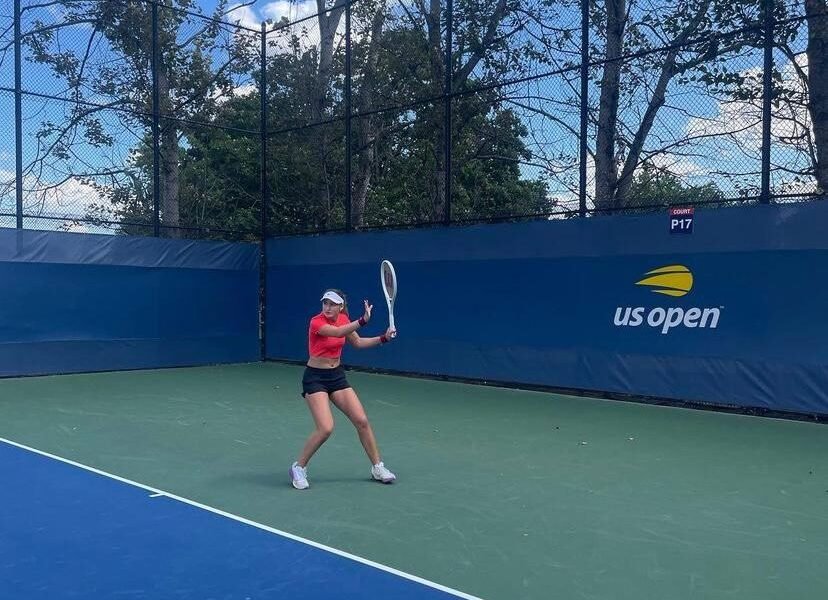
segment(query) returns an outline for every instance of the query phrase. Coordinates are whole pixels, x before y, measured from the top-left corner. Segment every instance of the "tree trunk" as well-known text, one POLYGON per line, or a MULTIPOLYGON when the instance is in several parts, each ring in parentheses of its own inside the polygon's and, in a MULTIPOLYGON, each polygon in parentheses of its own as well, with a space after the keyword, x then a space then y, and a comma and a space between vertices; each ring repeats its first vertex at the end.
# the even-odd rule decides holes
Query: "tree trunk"
MULTIPOLYGON (((316 0, 318 14, 317 19, 320 37, 319 55, 314 94, 312 101, 312 112, 314 121, 320 121, 324 119, 328 100, 328 92, 331 76, 335 35, 346 6, 346 2, 339 0, 335 2, 333 9, 326 13, 326 0, 316 0)), ((318 201, 322 209, 322 227, 328 227, 332 212, 330 172, 328 165, 328 154, 331 142, 326 125, 319 125, 314 130, 316 141, 316 153, 322 175, 320 179, 319 197, 318 201)))
MULTIPOLYGON (((352 198, 352 222, 355 228, 363 227, 366 202, 376 155, 376 143, 378 136, 375 114, 360 118, 358 129, 359 150, 357 171, 354 180, 354 188, 352 198)), ((386 8, 383 2, 378 8, 372 20, 371 27, 371 36, 359 93, 359 112, 367 112, 373 110, 374 106, 373 97, 373 89, 376 83, 376 75, 379 57, 379 45, 386 13, 386 8)))
MULTIPOLYGON (((160 129, 160 155, 161 163, 160 167, 162 196, 160 209, 164 228, 164 237, 180 238, 181 231, 176 228, 180 226, 179 188, 179 152, 177 128, 175 122, 162 119, 160 129)), ((170 95, 170 86, 166 67, 162 64, 158 68, 159 103, 162 117, 170 114, 172 103, 170 95)))
MULTIPOLYGON (((444 143, 445 137, 443 127, 444 108, 442 102, 435 100, 435 105, 430 111, 433 136, 431 145, 434 163, 431 191, 432 200, 430 218, 436 222, 442 222, 445 216, 446 205, 445 190, 445 166, 444 143)), ((429 52, 429 58, 431 69, 430 90, 432 97, 439 97, 444 91, 445 68, 441 32, 441 0, 430 0, 428 13, 424 15, 426 20, 429 52)))
POLYGON ((809 110, 813 126, 817 160, 815 172, 818 186, 821 193, 828 194, 828 0, 804 0, 808 25, 808 43, 807 48, 809 91, 809 110))
POLYGON ((616 159, 616 133, 620 93, 620 75, 622 67, 621 55, 623 50, 623 40, 626 21, 626 0, 605 0, 607 16, 606 39, 606 62, 602 73, 595 160, 595 206, 600 209, 615 208, 615 195, 618 176, 618 167, 616 159))
POLYGON ((673 49, 667 54, 658 80, 641 123, 631 144, 620 175, 617 182, 612 205, 617 208, 623 208, 628 206, 628 197, 646 140, 654 124, 657 113, 664 104, 666 97, 666 91, 670 81, 676 73, 676 58, 678 53, 678 49, 673 49))
MULTIPOLYGON (((430 111, 433 134, 432 141, 432 152, 434 160, 431 219, 441 223, 446 215, 445 162, 445 145, 446 133, 443 127, 445 112, 451 108, 442 102, 430 111)), ((431 69, 430 91, 433 97, 438 97, 444 93, 445 67, 445 59, 441 33, 441 0, 430 0, 429 10, 424 15, 427 27, 429 54, 431 69)), ((452 82, 454 90, 462 87, 495 40, 499 26, 508 11, 507 0, 498 0, 483 29, 482 37, 474 48, 465 64, 461 65, 453 75, 452 82)), ((425 6, 418 2, 421 12, 425 6)))

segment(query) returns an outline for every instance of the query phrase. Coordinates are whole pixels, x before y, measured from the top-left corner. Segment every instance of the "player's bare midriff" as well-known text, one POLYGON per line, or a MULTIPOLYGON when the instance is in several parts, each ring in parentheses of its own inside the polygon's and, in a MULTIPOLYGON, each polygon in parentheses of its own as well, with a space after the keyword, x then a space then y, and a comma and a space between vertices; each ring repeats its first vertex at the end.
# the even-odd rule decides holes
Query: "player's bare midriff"
POLYGON ((335 368, 339 366, 341 361, 337 358, 315 357, 311 356, 307 362, 307 366, 314 368, 327 369, 331 369, 335 368))

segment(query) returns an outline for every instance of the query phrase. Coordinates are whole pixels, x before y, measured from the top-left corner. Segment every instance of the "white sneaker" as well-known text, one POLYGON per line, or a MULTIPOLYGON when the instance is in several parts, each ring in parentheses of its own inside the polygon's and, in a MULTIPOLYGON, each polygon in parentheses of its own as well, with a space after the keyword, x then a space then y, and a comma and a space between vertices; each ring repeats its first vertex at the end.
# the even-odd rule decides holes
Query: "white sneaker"
POLYGON ((380 462, 372 466, 371 473, 374 480, 379 481, 386 484, 393 483, 396 478, 395 474, 393 473, 385 467, 383 462, 380 462))
POLYGON ((309 485, 307 478, 306 468, 299 466, 297 462, 294 462, 290 469, 290 474, 293 487, 299 490, 307 489, 309 485))

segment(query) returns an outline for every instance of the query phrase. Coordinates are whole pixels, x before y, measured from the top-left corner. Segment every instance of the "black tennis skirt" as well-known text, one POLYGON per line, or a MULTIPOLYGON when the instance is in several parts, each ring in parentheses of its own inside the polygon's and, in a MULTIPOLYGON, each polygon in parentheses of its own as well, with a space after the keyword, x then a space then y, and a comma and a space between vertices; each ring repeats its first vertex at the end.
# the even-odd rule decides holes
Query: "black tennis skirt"
POLYGON ((310 367, 309 366, 305 369, 302 381, 302 394, 303 398, 307 394, 326 391, 329 394, 333 392, 351 387, 347 380, 344 368, 340 366, 331 369, 310 367))

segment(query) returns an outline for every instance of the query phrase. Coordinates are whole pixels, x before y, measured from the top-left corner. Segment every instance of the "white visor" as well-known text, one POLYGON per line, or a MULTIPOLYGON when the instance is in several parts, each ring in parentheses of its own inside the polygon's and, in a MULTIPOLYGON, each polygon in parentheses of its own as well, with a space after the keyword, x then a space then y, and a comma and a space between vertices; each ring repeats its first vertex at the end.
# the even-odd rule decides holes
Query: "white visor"
POLYGON ((322 296, 321 300, 329 300, 334 303, 341 305, 345 303, 344 299, 340 295, 333 291, 328 291, 322 296))

